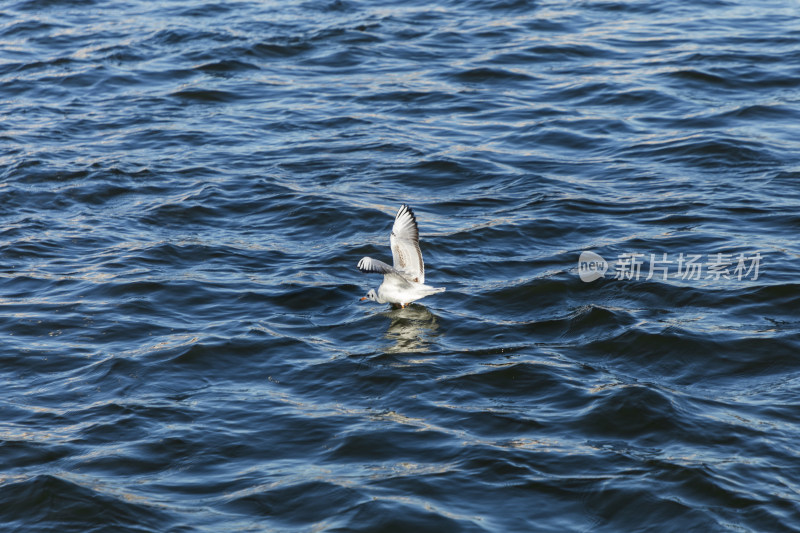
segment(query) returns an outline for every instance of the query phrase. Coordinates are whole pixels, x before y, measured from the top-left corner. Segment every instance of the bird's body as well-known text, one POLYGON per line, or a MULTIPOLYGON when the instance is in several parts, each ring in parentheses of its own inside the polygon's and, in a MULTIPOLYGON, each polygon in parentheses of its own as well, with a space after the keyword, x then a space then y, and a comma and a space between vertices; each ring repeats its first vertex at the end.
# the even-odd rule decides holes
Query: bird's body
POLYGON ((446 289, 429 286, 425 284, 424 264, 419 246, 419 234, 416 219, 411 208, 404 204, 399 209, 391 232, 390 241, 393 258, 393 266, 368 257, 361 258, 357 266, 364 273, 380 273, 384 275, 384 280, 377 291, 371 289, 363 299, 371 300, 380 303, 390 303, 401 307, 426 296, 444 291, 446 289))

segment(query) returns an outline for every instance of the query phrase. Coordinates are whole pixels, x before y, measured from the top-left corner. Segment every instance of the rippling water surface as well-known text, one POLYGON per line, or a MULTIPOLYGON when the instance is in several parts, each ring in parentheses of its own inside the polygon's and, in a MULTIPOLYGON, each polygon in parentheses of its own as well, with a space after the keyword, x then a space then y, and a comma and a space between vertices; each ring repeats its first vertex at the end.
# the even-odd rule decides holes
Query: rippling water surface
POLYGON ((800 525, 800 317, 800 11, 795 1, 450 1, 387 3, 362 1, 257 2, 32 0, 7 2, 0 15, 0 463, 0 522, 4 531, 27 531, 790 531, 800 525), (429 282, 448 290, 400 310, 357 300, 382 280, 354 268, 364 254, 388 261, 391 220, 402 202, 416 209, 429 282), (582 282, 578 257, 590 250, 609 262, 603 278, 582 282), (699 277, 678 274, 679 261, 701 255, 699 277), (641 253, 641 275, 625 270, 625 254, 641 253), (711 264, 719 253, 734 263, 715 277, 711 264), (648 275, 655 259, 667 259, 667 275, 648 275), (735 272, 740 257, 760 271, 735 272))

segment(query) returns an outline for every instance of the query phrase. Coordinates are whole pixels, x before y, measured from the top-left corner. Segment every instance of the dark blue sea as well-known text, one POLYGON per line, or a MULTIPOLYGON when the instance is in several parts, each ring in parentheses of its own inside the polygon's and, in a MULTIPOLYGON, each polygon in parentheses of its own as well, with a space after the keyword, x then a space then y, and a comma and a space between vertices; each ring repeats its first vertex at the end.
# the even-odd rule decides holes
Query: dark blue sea
POLYGON ((800 6, 796 1, 744 0, 474 0, 378 1, 10 0, 0 8, 0 528, 10 532, 711 532, 800 532, 800 6), (355 268, 363 255, 390 262, 389 232, 402 203, 416 212, 428 284, 447 289, 403 309, 358 300, 383 279, 355 268))

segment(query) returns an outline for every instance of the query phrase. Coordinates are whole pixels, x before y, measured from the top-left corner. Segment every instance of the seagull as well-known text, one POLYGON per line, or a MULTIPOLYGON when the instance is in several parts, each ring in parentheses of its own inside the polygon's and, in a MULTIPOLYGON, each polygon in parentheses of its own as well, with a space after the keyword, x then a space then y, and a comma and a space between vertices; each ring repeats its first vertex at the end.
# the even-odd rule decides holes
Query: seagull
POLYGON ((379 303, 390 303, 395 307, 403 308, 412 302, 429 295, 445 291, 443 287, 432 287, 424 283, 424 265, 419 245, 419 233, 415 215, 409 205, 403 204, 399 209, 396 215, 390 238, 393 261, 393 266, 369 257, 363 257, 358 264, 358 268, 365 273, 379 273, 384 275, 384 280, 376 292, 374 289, 369 290, 368 294, 359 300, 370 300, 379 303))

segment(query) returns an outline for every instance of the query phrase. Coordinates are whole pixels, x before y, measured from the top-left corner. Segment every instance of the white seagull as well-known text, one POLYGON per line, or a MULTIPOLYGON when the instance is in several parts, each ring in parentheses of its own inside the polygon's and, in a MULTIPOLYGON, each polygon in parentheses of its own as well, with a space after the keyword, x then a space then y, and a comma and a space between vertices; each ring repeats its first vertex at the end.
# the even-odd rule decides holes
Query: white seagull
POLYGON ((384 280, 376 292, 373 288, 361 300, 369 300, 381 303, 390 303, 394 306, 404 307, 410 303, 429 295, 445 291, 443 287, 434 287, 424 284, 424 265, 419 245, 419 233, 415 215, 409 206, 403 204, 398 211, 395 219, 390 238, 390 242, 393 258, 393 267, 387 264, 369 257, 364 257, 359 261, 358 268, 365 273, 379 273, 384 275, 384 280))

